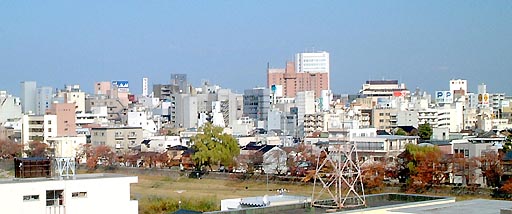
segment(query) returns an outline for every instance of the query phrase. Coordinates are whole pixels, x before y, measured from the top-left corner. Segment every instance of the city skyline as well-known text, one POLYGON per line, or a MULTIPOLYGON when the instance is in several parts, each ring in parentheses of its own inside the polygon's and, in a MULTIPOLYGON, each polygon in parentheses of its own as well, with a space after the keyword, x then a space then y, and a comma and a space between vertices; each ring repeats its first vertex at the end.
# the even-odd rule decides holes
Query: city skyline
POLYGON ((276 2, 270 1, 245 2, 223 1, 194 3, 186 2, 163 2, 153 3, 129 1, 119 5, 114 2, 88 3, 50 2, 0 2, 0 70, 4 76, 0 80, 0 89, 20 96, 20 81, 36 81, 38 85, 63 88, 65 84, 80 84, 84 91, 92 93, 95 81, 128 80, 132 94, 142 93, 142 77, 149 77, 149 85, 169 83, 172 73, 187 73, 189 82, 198 87, 202 79, 242 93, 244 89, 266 85, 267 62, 273 68, 283 68, 298 52, 313 51, 328 51, 331 56, 331 90, 335 93, 357 93, 366 80, 379 79, 395 79, 406 84, 407 88, 412 91, 417 87, 432 93, 437 90, 447 90, 449 79, 468 79, 469 91, 476 92, 477 84, 486 83, 490 92, 511 93, 506 76, 510 72, 512 51, 512 3, 505 1, 481 2, 477 1, 381 2, 377 1, 357 2, 326 1, 314 3, 307 1, 276 2))

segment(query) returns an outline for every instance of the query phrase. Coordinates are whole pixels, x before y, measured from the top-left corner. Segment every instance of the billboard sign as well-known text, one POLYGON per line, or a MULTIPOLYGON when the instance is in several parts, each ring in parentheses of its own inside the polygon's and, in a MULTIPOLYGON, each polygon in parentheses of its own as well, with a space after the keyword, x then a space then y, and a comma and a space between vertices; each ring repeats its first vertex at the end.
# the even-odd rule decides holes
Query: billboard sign
POLYGON ((453 95, 451 91, 436 91, 436 94, 435 99, 437 103, 447 104, 449 103, 453 103, 453 95))
POLYGON ((478 94, 478 103, 482 105, 489 105, 489 95, 488 93, 484 93, 482 94, 478 94))
POLYGON ((129 85, 128 81, 124 80, 119 80, 117 81, 112 81, 112 85, 114 86, 116 86, 114 87, 118 89, 118 92, 122 92, 126 93, 129 92, 129 85))

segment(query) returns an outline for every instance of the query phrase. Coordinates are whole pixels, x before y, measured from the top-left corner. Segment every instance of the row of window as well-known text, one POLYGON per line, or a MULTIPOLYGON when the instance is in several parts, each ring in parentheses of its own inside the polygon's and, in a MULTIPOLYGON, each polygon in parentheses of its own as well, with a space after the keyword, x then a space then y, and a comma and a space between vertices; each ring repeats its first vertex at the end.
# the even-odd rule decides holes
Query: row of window
MULTIPOLYGON (((63 190, 47 190, 46 193, 46 206, 56 206, 63 205, 64 201, 63 200, 63 190)), ((39 201, 40 199, 40 195, 24 195, 23 197, 23 201, 26 202, 35 201, 39 201)), ((72 198, 86 198, 87 196, 87 192, 72 192, 72 198)))

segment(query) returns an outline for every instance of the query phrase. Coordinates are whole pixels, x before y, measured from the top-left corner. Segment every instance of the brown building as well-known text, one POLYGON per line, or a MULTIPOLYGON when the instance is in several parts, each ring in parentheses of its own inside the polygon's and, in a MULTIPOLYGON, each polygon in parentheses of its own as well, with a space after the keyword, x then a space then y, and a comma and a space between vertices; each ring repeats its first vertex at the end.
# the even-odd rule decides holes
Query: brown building
POLYGON ((286 68, 282 69, 267 69, 267 83, 269 88, 273 85, 282 85, 283 89, 283 96, 288 97, 296 97, 297 92, 310 91, 315 91, 315 97, 320 98, 322 90, 329 90, 329 72, 319 72, 315 73, 305 72, 296 72, 295 66, 295 62, 287 62, 286 68))

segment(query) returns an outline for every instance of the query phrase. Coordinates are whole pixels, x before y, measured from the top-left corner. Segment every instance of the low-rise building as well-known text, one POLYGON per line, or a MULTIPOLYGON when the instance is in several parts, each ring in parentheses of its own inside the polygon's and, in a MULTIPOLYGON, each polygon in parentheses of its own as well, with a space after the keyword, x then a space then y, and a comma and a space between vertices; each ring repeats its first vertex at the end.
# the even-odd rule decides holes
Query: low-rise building
POLYGON ((79 174, 71 179, 57 178, 48 178, 44 177, 32 178, 0 179, 0 201, 2 201, 1 212, 10 214, 55 213, 72 213, 76 214, 101 213, 113 213, 134 214, 138 213, 138 201, 130 199, 130 183, 138 183, 138 178, 134 176, 128 176, 113 174, 79 174))
POLYGON ((101 145, 105 145, 111 147, 117 151, 121 151, 121 150, 125 151, 137 146, 142 142, 143 138, 143 133, 142 128, 138 127, 102 127, 98 128, 91 128, 91 142, 93 146, 101 145))

